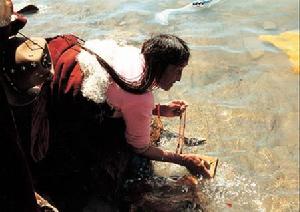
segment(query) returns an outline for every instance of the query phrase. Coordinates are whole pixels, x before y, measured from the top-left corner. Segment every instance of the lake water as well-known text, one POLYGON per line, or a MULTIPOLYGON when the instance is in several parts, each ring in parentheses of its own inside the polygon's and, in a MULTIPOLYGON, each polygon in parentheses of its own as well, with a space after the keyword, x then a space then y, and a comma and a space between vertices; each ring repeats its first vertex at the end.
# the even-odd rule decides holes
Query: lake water
MULTIPOLYGON (((207 8, 196 8, 190 11, 183 11, 169 15, 167 24, 158 21, 156 14, 166 9, 183 7, 192 1, 182 0, 156 1, 152 0, 139 1, 131 0, 108 1, 100 0, 38 0, 26 1, 14 0, 16 10, 27 4, 36 4, 40 9, 39 13, 29 16, 28 24, 22 32, 28 35, 48 37, 65 33, 73 33, 84 39, 111 38, 137 46, 154 33, 169 33, 178 35, 188 42, 192 53, 191 60, 183 75, 182 81, 174 86, 170 92, 155 91, 156 100, 162 103, 175 99, 183 99, 190 103, 187 112, 187 123, 185 135, 189 137, 203 137, 207 139, 206 144, 198 147, 185 147, 183 151, 214 156, 218 157, 220 161, 216 176, 213 180, 202 183, 200 189, 209 197, 209 203, 205 207, 210 211, 299 211, 299 74, 293 72, 287 55, 273 45, 260 41, 257 37, 268 34, 276 35, 286 31, 299 31, 299 0, 253 0, 249 1, 239 0, 221 0, 207 8)), ((163 119, 166 128, 174 132, 178 132, 179 118, 163 119)), ((175 149, 175 143, 163 144, 165 149, 175 149)), ((166 164, 160 164, 160 169, 168 172, 166 164)))

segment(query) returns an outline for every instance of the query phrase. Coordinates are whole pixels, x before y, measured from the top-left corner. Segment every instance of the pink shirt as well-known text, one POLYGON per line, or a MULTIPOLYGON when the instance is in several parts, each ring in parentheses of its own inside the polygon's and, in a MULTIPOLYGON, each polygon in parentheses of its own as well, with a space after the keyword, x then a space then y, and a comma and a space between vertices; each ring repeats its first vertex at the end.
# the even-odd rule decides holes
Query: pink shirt
POLYGON ((150 92, 140 95, 133 94, 125 91, 113 82, 109 87, 107 91, 107 101, 118 111, 115 117, 122 116, 125 122, 126 126, 126 130, 125 135, 128 143, 132 146, 138 151, 141 151, 149 146, 150 138, 150 127, 151 121, 152 111, 154 107, 154 101, 153 94, 150 92))
MULTIPOLYGON (((126 125, 126 130, 125 135, 128 143, 138 152, 143 152, 149 147, 150 143, 150 128, 152 113, 153 108, 154 110, 154 98, 152 92, 148 92, 139 95, 130 93, 120 88, 116 83, 112 82, 108 87, 106 94, 107 98, 107 102, 117 110, 117 113, 114 114, 114 117, 123 117, 126 125)), ((143 71, 144 67, 144 57, 140 54, 140 50, 136 49, 127 49, 123 46, 124 54, 120 55, 113 65, 116 71, 127 79, 137 79, 137 76, 140 76, 143 71)))

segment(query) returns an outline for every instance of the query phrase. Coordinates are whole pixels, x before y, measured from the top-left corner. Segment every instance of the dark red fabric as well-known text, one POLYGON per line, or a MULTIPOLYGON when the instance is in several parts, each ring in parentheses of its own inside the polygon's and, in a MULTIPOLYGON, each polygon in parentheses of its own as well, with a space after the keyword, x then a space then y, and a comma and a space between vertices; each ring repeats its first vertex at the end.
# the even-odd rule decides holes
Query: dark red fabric
POLYGON ((76 36, 70 35, 59 35, 53 38, 48 38, 48 46, 51 56, 52 61, 54 65, 55 66, 58 60, 62 53, 73 46, 78 43, 78 39, 76 36))
POLYGON ((33 106, 32 116, 31 143, 31 155, 34 161, 38 161, 45 157, 48 150, 50 139, 50 117, 48 109, 48 102, 50 98, 53 101, 62 100, 62 99, 66 100, 71 96, 71 101, 80 91, 82 80, 82 76, 79 65, 75 59, 80 51, 80 46, 77 44, 78 40, 75 36, 69 35, 63 35, 47 39, 49 50, 54 70, 54 74, 51 82, 45 83, 39 96, 36 100, 33 106))
POLYGON ((79 92, 81 87, 82 79, 83 81, 83 76, 76 58, 81 49, 79 44, 78 46, 78 40, 76 36, 70 35, 62 35, 64 36, 59 36, 52 39, 48 42, 48 47, 50 52, 53 65, 54 69, 54 74, 51 87, 53 94, 59 96, 67 94, 71 94, 75 97, 79 92))

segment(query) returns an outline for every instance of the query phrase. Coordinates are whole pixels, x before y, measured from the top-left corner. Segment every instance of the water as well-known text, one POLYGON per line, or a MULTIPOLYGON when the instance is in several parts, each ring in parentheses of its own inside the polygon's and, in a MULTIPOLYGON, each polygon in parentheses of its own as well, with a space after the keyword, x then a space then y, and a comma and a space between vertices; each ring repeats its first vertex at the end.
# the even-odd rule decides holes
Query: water
MULTIPOLYGON (((153 33, 174 33, 188 42, 192 52, 192 57, 180 83, 176 84, 170 92, 156 91, 156 100, 162 103, 174 99, 185 99, 188 103, 186 135, 192 137, 206 137, 207 144, 196 147, 186 147, 183 151, 216 156, 220 161, 216 176, 212 181, 203 182, 202 191, 206 193, 210 201, 205 207, 212 211, 299 211, 299 75, 294 73, 286 55, 279 49, 258 39, 259 34, 278 34, 282 32, 294 30, 299 31, 299 2, 295 0, 254 0, 250 1, 234 0, 222 0, 208 8, 198 8, 192 11, 173 14, 169 15, 168 24, 164 26, 155 19, 155 15, 165 9, 181 8, 192 1, 182 0, 156 1, 152 0, 144 1, 126 0, 112 1, 90 0, 40 0, 24 1, 14 0, 16 9, 30 3, 40 7, 40 13, 29 16, 28 24, 22 32, 29 35, 47 37, 65 33, 73 33, 84 39, 99 38, 112 38, 138 46, 153 33)), ((174 132, 178 131, 179 120, 175 118, 170 120, 164 119, 165 127, 174 132)), ((175 149, 173 142, 162 146, 167 149, 175 149)))

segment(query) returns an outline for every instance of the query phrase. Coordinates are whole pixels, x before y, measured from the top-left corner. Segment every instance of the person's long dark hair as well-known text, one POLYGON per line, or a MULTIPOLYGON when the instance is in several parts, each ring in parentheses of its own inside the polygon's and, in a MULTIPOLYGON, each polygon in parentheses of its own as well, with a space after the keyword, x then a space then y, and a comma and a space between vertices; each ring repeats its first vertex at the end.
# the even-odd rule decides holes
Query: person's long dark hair
POLYGON ((141 51, 145 58, 146 70, 146 76, 144 82, 147 88, 147 89, 152 86, 156 84, 156 83, 161 77, 166 69, 168 65, 172 64, 173 65, 180 65, 184 63, 188 62, 190 56, 190 52, 188 47, 185 41, 178 37, 174 35, 164 34, 159 35, 155 36, 144 42, 141 51))
POLYGON ((106 69, 114 80, 120 87, 129 92, 137 94, 141 94, 156 86, 156 82, 160 79, 166 69, 168 65, 180 65, 184 63, 188 62, 190 56, 190 52, 188 47, 185 41, 174 35, 164 34, 159 34, 145 41, 142 46, 141 52, 144 56, 145 60, 145 69, 140 81, 138 85, 130 83, 117 74, 114 70, 109 70, 109 66, 106 69))

